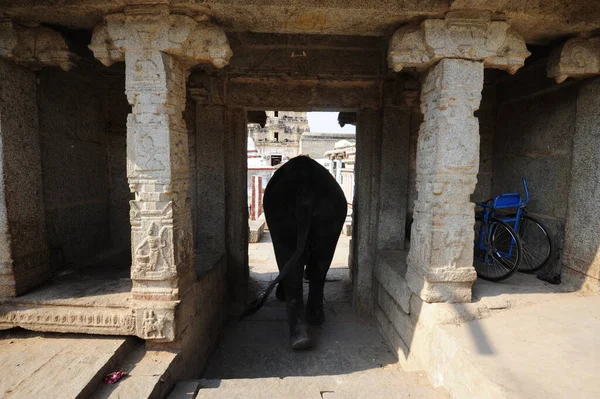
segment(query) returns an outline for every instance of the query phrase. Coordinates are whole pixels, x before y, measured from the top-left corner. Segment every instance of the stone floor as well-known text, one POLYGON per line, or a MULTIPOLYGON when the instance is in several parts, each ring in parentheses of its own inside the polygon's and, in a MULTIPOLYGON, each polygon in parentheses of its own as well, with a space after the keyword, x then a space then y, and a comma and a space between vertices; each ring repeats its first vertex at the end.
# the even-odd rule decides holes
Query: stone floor
MULTIPOLYGON (((447 394, 441 389, 433 389, 424 372, 405 372, 399 366, 371 320, 362 320, 354 314, 350 306, 351 287, 348 277, 347 259, 349 246, 349 237, 342 236, 335 255, 325 288, 326 323, 311 330, 316 346, 310 351, 294 351, 289 348, 287 318, 284 304, 271 296, 264 308, 254 315, 240 322, 231 323, 226 326, 223 338, 212 356, 201 380, 197 398, 426 398, 448 398, 447 394)), ((251 271, 255 291, 265 286, 277 275, 270 238, 267 232, 260 243, 249 245, 251 271)), ((194 397, 188 393, 174 393, 172 398, 194 397)))
POLYGON ((0 332, 0 398, 71 398, 88 397, 101 382, 103 377, 114 368, 124 355, 132 349, 135 339, 122 337, 103 337, 67 334, 36 333, 18 329, 0 332))

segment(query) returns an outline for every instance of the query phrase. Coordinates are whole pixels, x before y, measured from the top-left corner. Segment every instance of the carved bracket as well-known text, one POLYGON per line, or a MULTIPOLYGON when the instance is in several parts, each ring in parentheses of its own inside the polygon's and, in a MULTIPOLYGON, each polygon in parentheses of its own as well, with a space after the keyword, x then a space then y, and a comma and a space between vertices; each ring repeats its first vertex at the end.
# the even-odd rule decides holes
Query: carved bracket
POLYGON ((57 32, 47 27, 39 27, 27 28, 8 21, 6 22, 0 22, 0 56, 5 57, 34 70, 40 69, 45 66, 57 66, 66 71, 68 71, 72 68, 73 64, 71 60, 72 55, 63 37, 57 32))
POLYGON ((574 38, 567 41, 562 45, 554 50, 550 56, 547 68, 547 76, 555 79, 557 83, 561 83, 569 77, 586 77, 600 75, 600 37, 592 38, 574 38))
POLYGON ((407 26, 396 31, 391 40, 388 52, 388 63, 397 73, 406 67, 415 67, 419 69, 426 69, 444 58, 453 58, 482 61, 486 67, 506 70, 512 74, 522 67, 525 59, 530 55, 523 40, 518 33, 511 28, 509 24, 503 21, 491 21, 491 16, 488 12, 454 11, 446 14, 445 19, 434 19, 426 20, 417 26, 407 26))
POLYGON ((113 14, 107 16, 104 21, 94 31, 89 47, 94 53, 95 57, 107 66, 115 62, 124 61, 126 51, 134 51, 157 50, 173 55, 188 68, 201 63, 209 63, 220 69, 227 65, 232 54, 227 38, 223 30, 217 26, 206 21, 197 21, 187 16, 171 14, 113 14))

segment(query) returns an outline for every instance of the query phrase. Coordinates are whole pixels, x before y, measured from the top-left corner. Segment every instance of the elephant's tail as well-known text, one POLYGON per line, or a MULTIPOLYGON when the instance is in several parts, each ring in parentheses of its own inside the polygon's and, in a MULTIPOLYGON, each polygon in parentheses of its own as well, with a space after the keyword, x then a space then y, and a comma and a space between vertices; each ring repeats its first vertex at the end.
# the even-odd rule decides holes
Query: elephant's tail
POLYGON ((256 300, 251 303, 241 315, 240 319, 255 313, 263 306, 273 289, 289 272, 293 267, 297 267, 299 261, 305 249, 309 234, 312 217, 314 213, 315 203, 315 194, 307 182, 303 182, 300 186, 299 194, 296 201, 297 240, 295 251, 280 271, 279 275, 275 278, 256 300))

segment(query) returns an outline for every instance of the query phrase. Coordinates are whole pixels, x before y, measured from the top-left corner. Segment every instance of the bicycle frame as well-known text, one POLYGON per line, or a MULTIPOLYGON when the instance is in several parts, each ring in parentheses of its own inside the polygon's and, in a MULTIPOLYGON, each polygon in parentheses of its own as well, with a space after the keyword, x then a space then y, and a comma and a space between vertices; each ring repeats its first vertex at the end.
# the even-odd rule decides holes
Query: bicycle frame
MULTIPOLYGON (((479 249, 485 252, 486 256, 482 260, 486 263, 491 263, 492 259, 487 257, 491 254, 489 254, 489 242, 491 241, 493 232, 492 228, 492 224, 490 224, 490 219, 496 216, 494 214, 495 209, 491 206, 484 203, 478 203, 476 204, 484 209, 483 217, 483 221, 476 244, 479 249)), ((497 259, 501 261, 504 256, 509 258, 513 256, 513 251, 516 247, 516 242, 512 238, 507 252, 497 250, 493 255, 497 255, 497 259)))
MULTIPOLYGON (((490 242, 492 231, 489 219, 494 217, 507 223, 512 226, 514 231, 518 232, 522 217, 526 212, 526 207, 530 200, 530 195, 526 179, 522 177, 522 182, 525 194, 525 201, 522 201, 521 195, 517 193, 511 193, 503 194, 487 201, 475 204, 483 209, 483 224, 476 242, 478 249, 486 252, 486 259, 483 260, 487 263, 487 253, 489 248, 487 244, 490 242), (504 216, 496 214, 497 211, 503 209, 513 209, 516 208, 516 213, 512 216, 504 216)), ((507 253, 500 252, 496 254, 501 258, 504 256, 511 257, 515 244, 512 238, 507 253)))

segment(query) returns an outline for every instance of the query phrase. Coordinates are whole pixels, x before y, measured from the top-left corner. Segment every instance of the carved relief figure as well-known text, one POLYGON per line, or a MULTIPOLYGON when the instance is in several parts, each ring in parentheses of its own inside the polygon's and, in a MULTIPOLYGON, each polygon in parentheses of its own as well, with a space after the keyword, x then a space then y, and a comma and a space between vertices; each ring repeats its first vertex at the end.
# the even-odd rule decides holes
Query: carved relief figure
POLYGON ((136 250, 137 268, 149 271, 156 271, 169 268, 170 267, 165 249, 168 245, 168 232, 167 227, 163 227, 159 233, 156 223, 152 222, 147 231, 147 236, 141 243, 136 250))
POLYGON ((144 337, 151 338, 164 338, 164 332, 163 334, 164 326, 164 318, 158 318, 153 310, 146 310, 144 314, 144 319, 142 325, 142 333, 144 337))
POLYGON ((138 138, 137 143, 138 152, 137 156, 139 160, 138 170, 163 170, 166 168, 160 159, 166 152, 165 148, 155 146, 154 141, 148 134, 147 136, 138 138))

